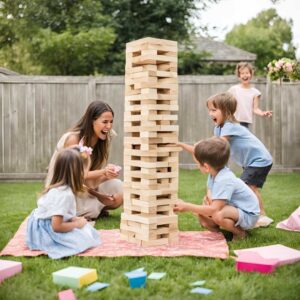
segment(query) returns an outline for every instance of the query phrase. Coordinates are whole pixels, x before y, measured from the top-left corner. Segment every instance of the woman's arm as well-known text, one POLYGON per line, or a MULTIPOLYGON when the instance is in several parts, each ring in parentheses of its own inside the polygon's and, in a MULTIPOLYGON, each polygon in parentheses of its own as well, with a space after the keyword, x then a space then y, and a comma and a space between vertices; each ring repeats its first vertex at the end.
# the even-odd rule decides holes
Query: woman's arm
POLYGON ((79 135, 77 134, 70 134, 66 140, 64 144, 64 148, 67 148, 74 145, 78 145, 79 143, 79 135))
POLYGON ((63 216, 58 215, 54 215, 53 217, 52 215, 51 223, 53 231, 62 233, 64 232, 68 232, 74 229, 75 228, 81 228, 85 225, 87 224, 87 220, 83 217, 78 217, 72 218, 72 220, 68 222, 64 222, 63 217, 63 216))

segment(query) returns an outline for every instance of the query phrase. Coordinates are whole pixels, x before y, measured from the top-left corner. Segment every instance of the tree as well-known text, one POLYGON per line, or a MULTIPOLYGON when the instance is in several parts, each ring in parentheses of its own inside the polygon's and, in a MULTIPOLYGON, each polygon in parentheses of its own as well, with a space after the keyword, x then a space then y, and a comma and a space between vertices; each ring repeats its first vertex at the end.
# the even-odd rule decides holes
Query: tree
POLYGON ((105 60, 111 46, 115 39, 115 35, 112 28, 108 26, 109 17, 105 17, 102 13, 102 7, 100 2, 96 0, 25 0, 11 1, 7 0, 1 2, 0 11, 3 15, 0 19, 0 33, 5 33, 0 40, 0 60, 8 62, 8 67, 12 66, 17 71, 28 73, 36 71, 43 74, 54 75, 88 75, 102 72, 101 66, 105 60), (26 53, 26 65, 22 60, 21 53, 26 53), (30 60, 30 67, 26 66, 30 60))
POLYGON ((284 57, 295 59, 295 48, 292 42, 292 20, 286 20, 281 18, 277 13, 275 9, 268 9, 260 13, 254 18, 249 21, 245 24, 235 26, 226 36, 225 42, 227 43, 253 53, 257 54, 256 66, 258 74, 264 74, 267 64, 274 59, 278 59, 284 57))
POLYGON ((218 0, 71 0, 2 0, 0 6, 0 63, 6 63, 6 67, 11 67, 15 70, 24 73, 39 73, 51 75, 72 75, 107 74, 123 74, 125 62, 125 44, 130 41, 148 36, 176 40, 180 43, 188 39, 194 29, 192 19, 198 17, 208 4, 218 2, 218 0))
POLYGON ((124 74, 125 57, 124 53, 125 49, 125 44, 130 41, 145 37, 152 37, 165 39, 176 40, 180 43, 189 38, 190 34, 194 29, 192 22, 192 17, 199 17, 200 12, 206 8, 209 3, 217 2, 220 0, 130 0, 102 0, 103 10, 106 15, 112 16, 112 21, 111 25, 116 33, 117 37, 113 46, 111 55, 107 58, 106 73, 115 74, 124 74))

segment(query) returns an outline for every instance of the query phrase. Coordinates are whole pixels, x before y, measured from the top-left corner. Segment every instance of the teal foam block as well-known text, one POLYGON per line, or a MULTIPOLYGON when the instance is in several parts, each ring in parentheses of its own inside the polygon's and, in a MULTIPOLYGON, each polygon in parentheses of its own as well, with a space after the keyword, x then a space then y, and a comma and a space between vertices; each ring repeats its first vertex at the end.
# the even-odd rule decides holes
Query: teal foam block
POLYGON ((87 285, 97 280, 97 273, 96 269, 95 269, 76 267, 71 266, 61 270, 52 273, 53 281, 54 283, 74 288, 79 288, 83 286, 83 285, 87 285))
POLYGON ((146 286, 146 284, 147 272, 143 271, 139 272, 132 272, 126 273, 127 278, 128 276, 130 287, 133 288, 141 288, 146 286))

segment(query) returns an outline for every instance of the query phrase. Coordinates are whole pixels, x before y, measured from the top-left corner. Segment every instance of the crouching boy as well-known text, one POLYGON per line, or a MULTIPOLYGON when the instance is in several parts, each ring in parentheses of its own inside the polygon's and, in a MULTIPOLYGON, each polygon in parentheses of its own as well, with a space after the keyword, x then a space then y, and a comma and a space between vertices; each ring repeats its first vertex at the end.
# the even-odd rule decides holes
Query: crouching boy
POLYGON ((194 158, 197 163, 199 168, 202 173, 209 174, 207 184, 207 192, 202 205, 198 205, 178 200, 174 208, 174 212, 192 212, 198 216, 200 220, 200 224, 212 231, 218 231, 222 228, 233 233, 233 239, 241 239, 246 237, 246 231, 254 227, 259 217, 260 212, 258 200, 254 193, 241 179, 237 178, 234 174, 226 165, 228 161, 230 153, 230 147, 228 142, 222 138, 215 137, 202 140, 195 145, 194 150, 194 158))

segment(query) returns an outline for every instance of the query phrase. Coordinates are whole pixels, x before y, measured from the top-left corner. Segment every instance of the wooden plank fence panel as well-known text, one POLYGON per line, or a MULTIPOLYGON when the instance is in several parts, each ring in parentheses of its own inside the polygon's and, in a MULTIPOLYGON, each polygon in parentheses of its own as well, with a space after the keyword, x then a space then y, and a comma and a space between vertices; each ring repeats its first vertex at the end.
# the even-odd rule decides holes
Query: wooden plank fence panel
MULTIPOLYGON (((0 78, 0 143, 0 180, 20 178, 33 179, 44 177, 46 169, 59 137, 79 120, 89 103, 94 100, 101 100, 110 104, 115 112, 114 127, 118 135, 113 141, 110 162, 123 165, 123 131, 124 109, 124 77, 120 76, 87 77, 37 76, 8 76, 0 78)), ((253 126, 251 130, 259 137, 270 151, 274 159, 274 170, 300 170, 300 83, 283 83, 281 87, 278 83, 270 83, 263 79, 255 81, 255 85, 262 93, 261 108, 273 110, 273 118, 269 119, 255 117, 253 126)), ((209 117, 205 101, 212 95, 224 91, 237 82, 235 76, 179 76, 179 140, 193 144, 200 139, 212 136, 213 132, 213 124, 209 117)), ((196 167, 190 155, 180 152, 180 167, 196 167)))

